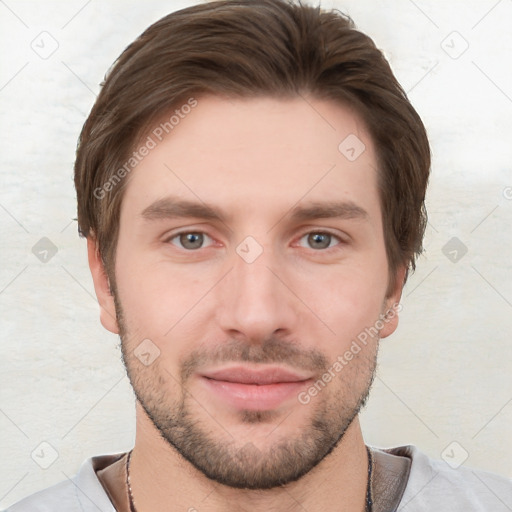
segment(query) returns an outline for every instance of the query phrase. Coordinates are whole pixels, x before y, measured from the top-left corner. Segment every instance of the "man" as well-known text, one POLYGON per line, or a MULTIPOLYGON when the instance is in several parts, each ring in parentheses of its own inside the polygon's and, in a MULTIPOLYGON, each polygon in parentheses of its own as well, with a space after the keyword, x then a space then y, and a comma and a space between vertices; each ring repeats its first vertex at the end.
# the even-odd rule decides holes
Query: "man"
POLYGON ((358 418, 374 378, 379 341, 397 328, 401 290, 420 250, 426 221, 424 201, 430 166, 430 151, 423 124, 405 96, 380 51, 341 14, 280 0, 239 0, 207 3, 172 13, 152 26, 124 51, 109 74, 80 136, 75 169, 79 230, 87 238, 89 259, 103 327, 121 336, 123 360, 137 399, 136 446, 127 453, 94 457, 86 461, 75 478, 24 499, 9 511, 272 511, 512 511, 511 481, 488 473, 452 469, 409 446, 383 450, 365 446, 358 418))

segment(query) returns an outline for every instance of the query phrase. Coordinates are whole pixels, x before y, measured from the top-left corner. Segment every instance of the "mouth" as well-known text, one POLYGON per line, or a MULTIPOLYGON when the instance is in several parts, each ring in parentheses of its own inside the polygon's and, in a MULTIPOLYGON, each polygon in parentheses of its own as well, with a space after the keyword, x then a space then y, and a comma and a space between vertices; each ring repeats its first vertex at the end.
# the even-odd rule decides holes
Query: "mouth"
POLYGON ((215 399, 237 409, 254 410, 273 410, 291 399, 296 399, 298 393, 312 381, 311 373, 297 372, 283 367, 269 366, 257 368, 245 366, 231 366, 204 372, 200 374, 202 383, 215 399))

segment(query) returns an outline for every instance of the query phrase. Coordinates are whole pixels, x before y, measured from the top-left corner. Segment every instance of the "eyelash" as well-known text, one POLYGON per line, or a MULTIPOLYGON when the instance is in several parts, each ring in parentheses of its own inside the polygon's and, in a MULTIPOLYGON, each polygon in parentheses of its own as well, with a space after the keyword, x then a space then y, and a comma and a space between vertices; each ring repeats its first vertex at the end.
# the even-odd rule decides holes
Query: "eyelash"
MULTIPOLYGON (((298 239, 299 242, 306 236, 318 234, 330 236, 333 239, 337 240, 337 244, 322 249, 318 249, 308 248, 316 252, 326 252, 330 250, 334 249, 338 246, 343 244, 346 242, 339 236, 334 234, 329 231, 323 230, 314 230, 303 233, 298 239)), ((183 231, 176 233, 169 237, 164 240, 165 243, 171 243, 173 246, 172 241, 179 238, 182 235, 193 234, 198 235, 202 235, 208 238, 213 242, 213 238, 208 235, 204 232, 200 231, 192 231, 183 231)), ((201 247, 197 249, 185 249, 187 248, 176 246, 179 248, 187 252, 194 252, 200 249, 204 249, 206 247, 201 247)))
MULTIPOLYGON (((212 237, 201 231, 195 231, 191 230, 189 231, 183 231, 176 233, 169 237, 164 240, 165 243, 172 243, 172 240, 177 239, 182 235, 193 234, 198 235, 202 235, 209 238, 209 239, 213 241, 212 237)), ((198 249, 193 250, 187 249, 183 247, 177 247, 188 252, 194 252, 200 249, 202 249, 205 247, 201 247, 198 249)))
POLYGON ((332 246, 329 246, 323 249, 317 249, 309 248, 317 252, 326 252, 330 250, 335 248, 340 245, 345 241, 339 236, 334 234, 329 231, 313 230, 314 231, 309 231, 303 234, 299 237, 299 241, 303 239, 303 238, 307 236, 319 234, 324 235, 331 237, 331 242, 333 238, 339 242, 332 246))

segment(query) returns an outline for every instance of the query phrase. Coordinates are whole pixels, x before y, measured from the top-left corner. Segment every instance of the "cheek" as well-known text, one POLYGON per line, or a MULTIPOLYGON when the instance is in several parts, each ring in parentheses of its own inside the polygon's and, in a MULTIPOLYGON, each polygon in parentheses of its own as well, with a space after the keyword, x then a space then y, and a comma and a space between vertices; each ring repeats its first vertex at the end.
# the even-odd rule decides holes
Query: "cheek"
POLYGON ((302 277, 297 293, 319 318, 335 332, 338 339, 346 341, 350 338, 354 337, 366 328, 372 326, 378 318, 381 310, 387 287, 387 271, 379 272, 374 271, 378 266, 374 263, 373 267, 364 265, 353 265, 341 268, 335 273, 332 269, 319 273, 309 273, 302 277))
POLYGON ((119 298, 123 309, 125 324, 132 334, 137 333, 137 338, 157 339, 163 337, 178 320, 177 316, 179 312, 176 307, 179 297, 172 297, 179 294, 177 287, 167 282, 166 278, 155 271, 154 266, 144 261, 144 257, 139 254, 129 254, 121 244, 118 250, 119 257, 116 261, 116 281, 119 298))
POLYGON ((137 350, 137 347, 149 339, 158 349, 158 361, 170 372, 183 355, 200 340, 209 338, 203 326, 212 325, 205 321, 206 313, 203 306, 208 302, 200 300, 208 290, 208 276, 194 273, 191 265, 182 270, 163 262, 145 259, 143 254, 120 253, 124 255, 116 261, 116 273, 119 298, 123 309, 125 327, 129 334, 125 342, 129 351, 137 350))

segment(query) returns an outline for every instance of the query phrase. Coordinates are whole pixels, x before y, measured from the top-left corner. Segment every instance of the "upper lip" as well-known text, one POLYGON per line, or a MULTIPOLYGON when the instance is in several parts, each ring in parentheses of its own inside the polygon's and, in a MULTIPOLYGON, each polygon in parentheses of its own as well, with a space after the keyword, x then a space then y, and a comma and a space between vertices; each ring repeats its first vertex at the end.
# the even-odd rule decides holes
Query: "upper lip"
POLYGON ((260 385, 279 383, 301 382, 312 378, 310 374, 306 375, 302 373, 281 367, 273 366, 266 366, 259 368, 252 368, 245 366, 231 366, 200 373, 204 377, 215 380, 237 383, 260 385))

